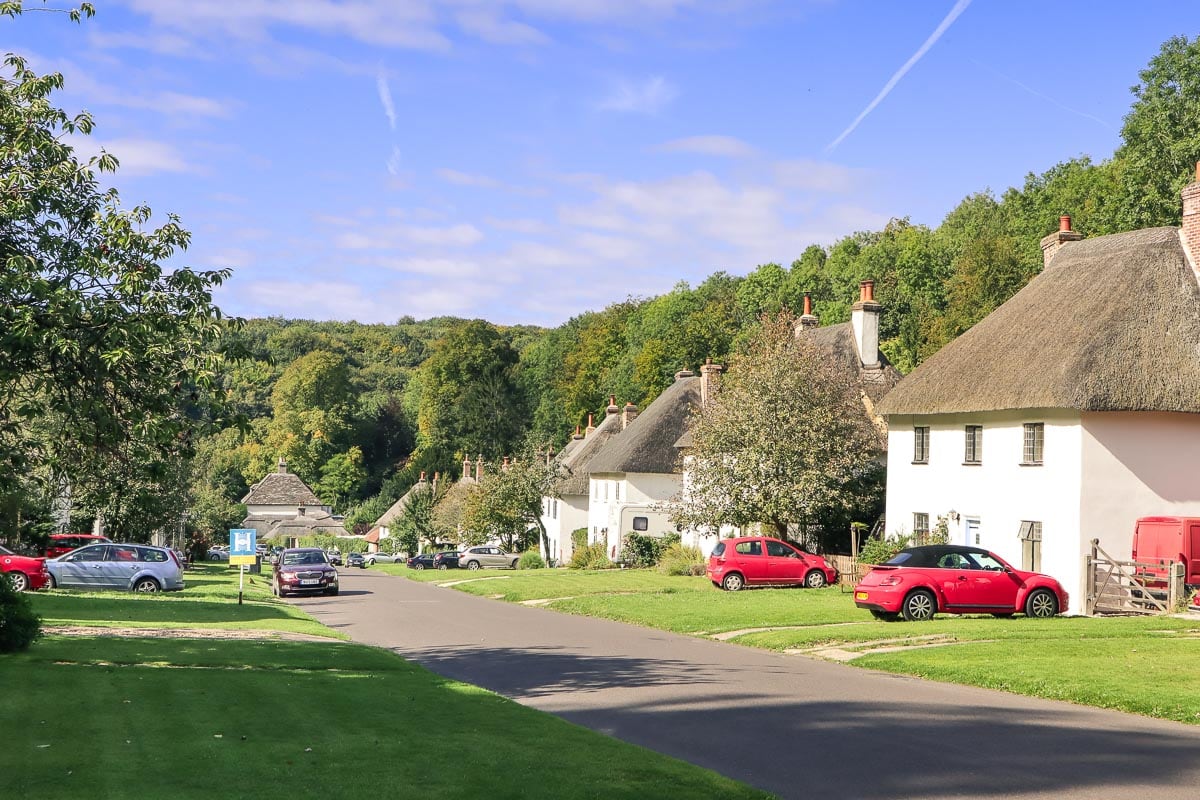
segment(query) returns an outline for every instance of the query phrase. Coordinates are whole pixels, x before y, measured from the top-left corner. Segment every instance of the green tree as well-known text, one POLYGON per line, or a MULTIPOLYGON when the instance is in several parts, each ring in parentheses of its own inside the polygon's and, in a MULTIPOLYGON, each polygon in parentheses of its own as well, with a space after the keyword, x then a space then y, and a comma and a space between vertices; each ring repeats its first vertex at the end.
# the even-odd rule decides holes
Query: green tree
MULTIPOLYGON (((71 116, 53 106, 50 96, 64 84, 61 74, 36 75, 18 55, 5 57, 7 74, 0 79, 0 315, 0 493, 33 475, 54 483, 85 481, 101 468, 121 467, 105 481, 91 481, 89 501, 97 508, 117 504, 125 508, 155 496, 147 481, 163 486, 174 477, 167 465, 191 453, 196 433, 230 415, 220 377, 223 361, 221 341, 228 327, 210 296, 229 275, 229 270, 199 272, 183 268, 164 269, 163 263, 187 246, 190 237, 173 214, 154 229, 149 207, 122 209, 116 190, 102 190, 96 172, 115 172, 118 161, 107 152, 82 164, 66 141, 68 136, 90 134, 94 123, 87 113, 71 116)), ((22 11, 22 3, 0 3, 0 15, 14 16, 22 11)))
POLYGON ((536 543, 528 540, 526 535, 531 531, 536 531, 537 541, 541 543, 544 552, 549 552, 547 535, 541 519, 543 498, 551 493, 551 487, 557 474, 557 466, 531 450, 501 468, 485 474, 475 501, 469 507, 463 523, 467 529, 486 539, 499 538, 509 551, 536 543))
POLYGON ((689 487, 671 506, 672 521, 690 527, 713 529, 722 524, 742 526, 764 522, 781 538, 788 538, 789 526, 820 522, 824 515, 871 502, 882 489, 881 436, 864 408, 859 387, 828 355, 793 333, 794 317, 787 313, 765 318, 747 339, 744 350, 733 356, 716 397, 694 418, 691 428, 694 444, 689 453, 689 487))
POLYGON ((1193 177, 1196 164, 1200 157, 1200 37, 1193 41, 1184 36, 1168 39, 1139 76, 1141 81, 1130 89, 1136 98, 1121 130, 1123 144, 1116 153, 1117 160, 1123 162, 1120 177, 1123 189, 1120 224, 1125 229, 1179 224, 1181 215, 1179 192, 1193 177))

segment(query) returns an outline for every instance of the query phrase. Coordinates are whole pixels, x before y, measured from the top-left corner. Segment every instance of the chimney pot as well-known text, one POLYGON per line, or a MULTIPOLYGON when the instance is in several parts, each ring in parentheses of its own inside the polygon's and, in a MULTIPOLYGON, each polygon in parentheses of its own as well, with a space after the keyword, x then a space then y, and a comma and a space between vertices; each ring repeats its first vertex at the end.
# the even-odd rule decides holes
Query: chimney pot
POLYGON ((610 395, 608 405, 606 409, 606 415, 612 415, 617 413, 620 411, 620 407, 616 404, 615 395, 610 395))
POLYGON ((589 413, 588 416, 588 423, 586 427, 584 432, 585 436, 590 436, 595 430, 593 414, 589 413))
POLYGON ((878 367, 880 363, 879 350, 879 319, 883 307, 874 300, 874 280, 860 281, 860 300, 852 306, 851 324, 857 349, 862 366, 868 368, 878 367))
POLYGON ((812 301, 810 292, 805 292, 803 299, 803 316, 812 316, 812 301))
POLYGON ((426 472, 421 470, 419 480, 423 483, 426 479, 426 472))
POLYGON ((1060 218, 1060 232, 1068 232, 1072 230, 1071 225, 1071 215, 1062 215, 1060 218))
POLYGON ((1080 240, 1084 237, 1080 233, 1073 231, 1070 215, 1065 214, 1060 216, 1060 225, 1059 230, 1043 238, 1040 245, 1043 252, 1044 268, 1048 267, 1054 256, 1063 244, 1080 240))
POLYGON ((875 302, 874 295, 874 288, 875 282, 872 280, 865 280, 860 283, 860 302, 870 303, 875 302))

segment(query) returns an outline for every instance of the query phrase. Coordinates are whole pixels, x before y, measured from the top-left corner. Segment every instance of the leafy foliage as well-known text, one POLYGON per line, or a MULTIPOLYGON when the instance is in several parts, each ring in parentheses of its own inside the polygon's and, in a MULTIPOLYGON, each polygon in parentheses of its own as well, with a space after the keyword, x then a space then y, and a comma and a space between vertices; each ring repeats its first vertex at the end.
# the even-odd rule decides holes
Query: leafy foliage
POLYGON ((41 634, 41 625, 40 620, 33 610, 29 600, 24 593, 17 592, 11 587, 6 575, 0 575, 0 654, 19 652, 27 649, 41 634))
POLYGON ((521 554, 518 561, 518 569, 524 570, 533 569, 542 569, 546 568, 546 564, 539 552, 535 550, 529 550, 521 554))
POLYGON ((568 565, 568 569, 579 570, 614 569, 616 566, 607 556, 604 542, 597 542, 592 544, 576 548, 568 565))
POLYGON ((680 538, 678 534, 673 534, 663 537, 655 537, 634 532, 630 532, 625 535, 619 560, 628 566, 635 567, 649 567, 657 565, 664 551, 669 547, 678 543, 680 538))
POLYGON ((658 561, 658 570, 664 574, 674 576, 700 576, 705 574, 707 563, 699 548, 684 545, 677 542, 672 544, 663 551, 658 561))

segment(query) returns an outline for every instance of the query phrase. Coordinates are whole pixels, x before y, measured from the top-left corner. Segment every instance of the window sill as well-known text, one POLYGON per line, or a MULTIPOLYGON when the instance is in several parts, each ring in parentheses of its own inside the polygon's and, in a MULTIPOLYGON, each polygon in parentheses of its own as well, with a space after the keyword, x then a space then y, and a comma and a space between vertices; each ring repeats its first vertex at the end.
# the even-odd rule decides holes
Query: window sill
POLYGON ((915 460, 911 462, 909 462, 913 465, 928 465, 928 460, 919 461, 915 460))
POLYGON ((1030 462, 1026 462, 1022 461, 1024 462, 1019 462, 1018 466, 1027 467, 1040 467, 1044 465, 1044 462, 1040 461, 1030 462))
POLYGON ((966 461, 962 462, 962 466, 982 466, 982 461, 966 461))

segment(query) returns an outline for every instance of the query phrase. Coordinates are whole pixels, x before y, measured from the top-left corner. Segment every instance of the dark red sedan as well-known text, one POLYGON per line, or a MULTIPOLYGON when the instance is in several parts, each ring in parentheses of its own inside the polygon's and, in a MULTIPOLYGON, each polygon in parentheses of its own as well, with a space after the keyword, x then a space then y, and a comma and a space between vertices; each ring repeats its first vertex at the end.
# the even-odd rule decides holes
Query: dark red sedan
POLYGON ((40 589, 49 584, 50 576, 45 566, 46 558, 21 556, 0 545, 0 570, 9 581, 11 586, 17 591, 35 590, 40 589))
POLYGON ((979 613, 1007 616, 1022 612, 1031 617, 1046 618, 1055 616, 1068 606, 1068 595, 1058 580, 1043 574, 1018 570, 996 555, 980 548, 952 545, 929 545, 906 548, 882 565, 875 566, 854 588, 854 597, 857 607, 866 609, 879 619, 892 619, 901 616, 910 621, 929 620, 938 612, 962 614, 979 613))
POLYGON ((806 552, 784 541, 768 537, 740 537, 721 540, 713 550, 708 560, 706 574, 713 584, 728 591, 737 591, 746 586, 764 585, 822 587, 837 580, 838 571, 822 557, 806 552))

